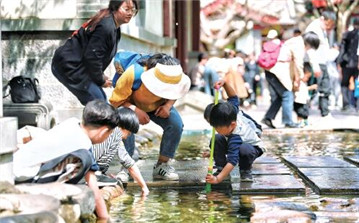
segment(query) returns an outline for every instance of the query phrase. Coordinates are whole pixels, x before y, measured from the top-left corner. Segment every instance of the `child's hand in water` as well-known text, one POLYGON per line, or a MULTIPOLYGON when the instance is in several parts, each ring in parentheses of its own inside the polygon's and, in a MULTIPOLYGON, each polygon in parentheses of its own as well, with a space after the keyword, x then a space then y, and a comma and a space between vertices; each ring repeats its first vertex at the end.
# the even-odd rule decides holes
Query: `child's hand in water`
POLYGON ((205 150, 202 154, 202 157, 205 158, 209 158, 210 156, 210 152, 208 149, 206 152, 205 150))

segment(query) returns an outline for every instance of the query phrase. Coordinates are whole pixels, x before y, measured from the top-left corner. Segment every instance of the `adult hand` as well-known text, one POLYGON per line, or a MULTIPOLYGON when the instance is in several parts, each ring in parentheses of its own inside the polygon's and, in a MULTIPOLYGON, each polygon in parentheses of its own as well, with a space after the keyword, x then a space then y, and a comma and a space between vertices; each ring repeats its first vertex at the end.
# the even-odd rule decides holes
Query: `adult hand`
POLYGON ((107 87, 111 87, 112 85, 112 81, 110 80, 105 80, 105 82, 102 87, 107 88, 107 87))
POLYGON ((225 82, 225 80, 223 79, 221 79, 219 80, 214 83, 214 87, 215 89, 219 89, 220 87, 224 86, 225 82))
POLYGON ((138 108, 136 108, 135 111, 138 117, 139 121, 139 123, 143 125, 149 123, 150 121, 150 119, 147 113, 142 110, 138 108))
POLYGON ((295 80, 293 83, 293 90, 294 92, 299 91, 300 85, 300 81, 299 80, 295 80))
POLYGON ((163 118, 168 118, 170 115, 170 108, 172 107, 165 105, 167 104, 165 104, 161 106, 156 109, 155 114, 157 116, 163 118))

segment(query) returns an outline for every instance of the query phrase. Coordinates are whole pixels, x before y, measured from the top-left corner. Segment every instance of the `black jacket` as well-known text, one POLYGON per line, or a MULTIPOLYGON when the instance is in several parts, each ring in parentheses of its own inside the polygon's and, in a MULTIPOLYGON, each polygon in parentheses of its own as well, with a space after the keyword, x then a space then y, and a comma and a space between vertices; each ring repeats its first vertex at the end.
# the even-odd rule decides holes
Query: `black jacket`
POLYGON ((355 30, 345 32, 343 36, 340 48, 340 52, 338 58, 337 57, 338 63, 342 66, 340 67, 351 68, 356 68, 358 64, 358 60, 357 51, 358 47, 359 33, 358 35, 359 30, 357 29, 353 29, 355 30))
POLYGON ((57 75, 61 75, 72 86, 80 90, 86 90, 91 80, 99 86, 102 86, 105 82, 103 73, 104 71, 110 63, 117 50, 117 44, 121 37, 121 32, 120 28, 116 28, 115 22, 112 13, 111 15, 102 19, 97 25, 95 29, 91 32, 89 28, 85 28, 81 27, 76 34, 71 37, 60 47, 56 50, 52 62, 52 69, 57 75))

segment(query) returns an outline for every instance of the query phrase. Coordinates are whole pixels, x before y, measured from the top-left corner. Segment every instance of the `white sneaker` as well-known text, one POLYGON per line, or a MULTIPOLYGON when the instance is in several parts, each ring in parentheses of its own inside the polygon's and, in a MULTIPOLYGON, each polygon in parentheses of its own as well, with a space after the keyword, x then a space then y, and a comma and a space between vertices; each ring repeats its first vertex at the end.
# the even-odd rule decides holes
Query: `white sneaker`
POLYGON ((126 169, 122 169, 116 176, 116 178, 122 182, 123 183, 128 183, 129 179, 129 174, 128 174, 126 169))
POLYGON ((176 173, 174 168, 167 163, 162 163, 156 167, 156 163, 154 166, 153 173, 153 179, 158 179, 169 180, 174 181, 179 180, 179 177, 177 173, 176 173))

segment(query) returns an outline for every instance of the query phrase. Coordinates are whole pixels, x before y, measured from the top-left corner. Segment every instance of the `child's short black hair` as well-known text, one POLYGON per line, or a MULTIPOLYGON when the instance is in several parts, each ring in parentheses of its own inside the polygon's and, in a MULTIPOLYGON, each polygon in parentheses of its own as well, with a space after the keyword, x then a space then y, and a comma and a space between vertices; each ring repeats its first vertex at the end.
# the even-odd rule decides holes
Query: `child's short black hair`
POLYGON ((211 126, 216 127, 225 126, 229 126, 232 122, 237 120, 237 113, 233 105, 227 102, 222 102, 215 105, 214 105, 210 112, 210 114, 209 121, 211 126))
POLYGON ((317 34, 311 31, 308 32, 303 35, 303 39, 306 46, 307 45, 312 48, 316 50, 316 48, 317 50, 320 44, 320 40, 317 34))
POLYGON ((157 62, 158 63, 166 65, 179 65, 180 63, 180 61, 178 59, 168 55, 164 53, 155 53, 157 54, 153 54, 150 58, 147 59, 146 63, 147 69, 150 69, 156 66, 157 62))
POLYGON ((210 115, 211 111, 214 105, 214 103, 210 103, 212 104, 208 104, 204 111, 204 119, 208 121, 209 123, 210 115))
POLYGON ((119 127, 127 130, 133 133, 137 133, 139 129, 139 122, 138 118, 136 114, 132 109, 125 107, 122 106, 117 109, 118 121, 118 125, 119 127))
POLYGON ((83 111, 82 120, 83 125, 86 126, 92 126, 96 127, 107 126, 113 129, 118 126, 118 119, 116 111, 114 107, 106 102, 106 101, 101 100, 97 99, 87 103, 83 111))

